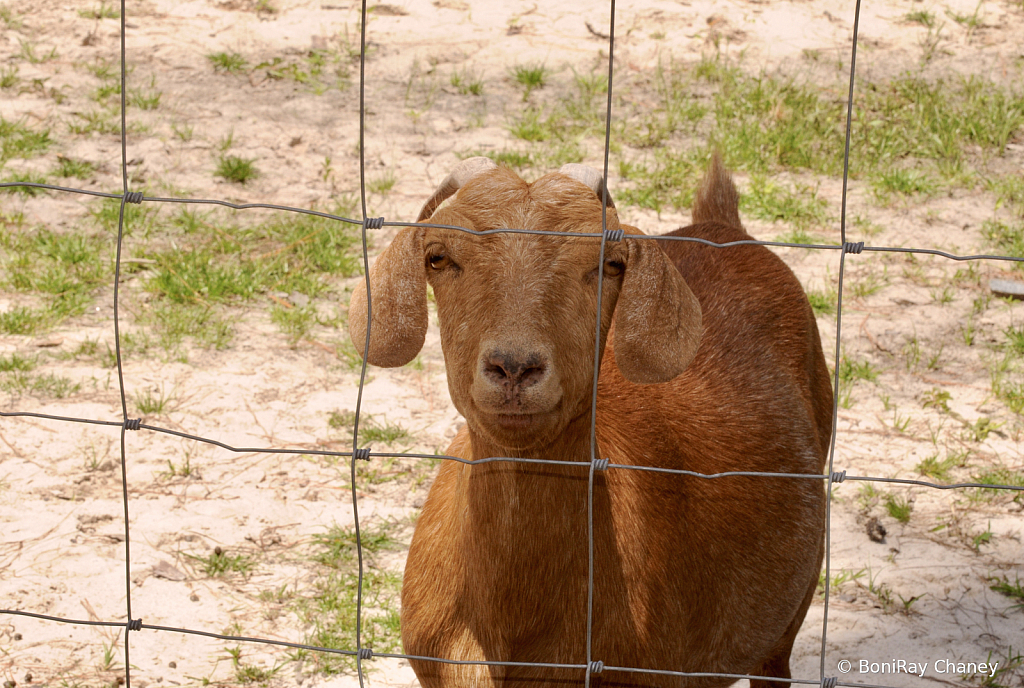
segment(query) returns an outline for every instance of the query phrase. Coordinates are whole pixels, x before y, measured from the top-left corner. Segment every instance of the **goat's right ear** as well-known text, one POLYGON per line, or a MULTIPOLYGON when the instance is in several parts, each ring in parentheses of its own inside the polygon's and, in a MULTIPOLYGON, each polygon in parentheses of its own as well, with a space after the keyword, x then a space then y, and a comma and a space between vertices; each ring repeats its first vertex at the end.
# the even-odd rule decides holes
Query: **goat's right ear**
MULTIPOLYGON (((428 324, 428 316, 425 273, 422 248, 423 230, 418 227, 407 227, 399 233, 385 251, 380 254, 370 270, 370 286, 372 298, 372 322, 369 352, 366 356, 369 363, 381 367, 399 367, 413 360, 423 346, 428 324)), ((367 306, 365 278, 356 284, 351 297, 348 318, 349 335, 357 351, 363 356, 366 342, 367 306)))

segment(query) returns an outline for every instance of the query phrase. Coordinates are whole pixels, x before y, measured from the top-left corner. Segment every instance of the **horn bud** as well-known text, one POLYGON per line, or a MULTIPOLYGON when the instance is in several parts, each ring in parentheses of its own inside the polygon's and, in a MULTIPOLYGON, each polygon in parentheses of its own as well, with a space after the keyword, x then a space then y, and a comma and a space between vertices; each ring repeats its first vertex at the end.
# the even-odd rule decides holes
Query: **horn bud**
POLYGON ((602 174, 593 168, 585 165, 573 163, 569 163, 562 166, 559 171, 562 174, 578 181, 589 187, 595 194, 599 200, 607 198, 607 208, 615 208, 615 205, 610 194, 607 190, 602 174))
POLYGON ((434 193, 422 207, 416 221, 421 222, 429 218, 440 204, 455 193, 473 178, 481 174, 497 168, 496 164, 489 158, 479 156, 465 159, 443 180, 434 193))

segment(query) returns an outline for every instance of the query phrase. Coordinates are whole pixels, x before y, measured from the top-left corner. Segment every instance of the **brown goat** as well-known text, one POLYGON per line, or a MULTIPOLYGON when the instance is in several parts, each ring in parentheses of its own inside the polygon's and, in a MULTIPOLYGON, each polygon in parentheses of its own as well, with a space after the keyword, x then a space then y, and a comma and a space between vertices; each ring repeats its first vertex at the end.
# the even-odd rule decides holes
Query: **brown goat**
MULTIPOLYGON (((402 366, 419 352, 427 326, 426 283, 435 293, 451 398, 466 421, 447 453, 466 459, 525 457, 581 462, 579 466, 492 462, 474 465, 443 461, 418 521, 407 561, 402 596, 402 636, 406 654, 459 660, 586 664, 589 436, 600 241, 596 239, 500 233, 480 237, 454 230, 416 226, 402 230, 370 270, 373 323, 368 361, 378 366, 402 366)), ((597 401, 597 456, 615 463, 713 473, 735 471, 822 474, 831 433, 832 392, 814 316, 797 278, 779 258, 762 246, 716 248, 683 241, 629 240, 639 229, 621 225, 628 238, 606 244, 601 319, 602 360, 597 401)), ((612 467, 594 474, 594 570, 592 658, 612 667, 788 677, 792 643, 815 593, 822 561, 825 500, 823 480, 732 476, 710 479, 612 467)), ((476 159, 462 165, 426 204, 419 220, 480 230, 521 228, 580 233, 602 232, 602 183, 572 165, 529 184, 510 171, 476 159), (445 197, 458 193, 451 203, 433 212, 445 197)), ((414 660, 412 665, 424 688, 582 685, 583 669, 466 665, 414 660)), ((694 224, 669 234, 721 242, 750 239, 740 224, 736 188, 716 156, 694 204, 694 224)), ((591 682, 611 686, 726 686, 729 678, 686 678, 604 669, 591 682)), ((362 286, 353 294, 349 325, 353 342, 362 352, 366 329, 366 294, 362 286)), ((621 228, 613 205, 608 206, 607 228, 621 228)), ((754 680, 754 688, 789 684, 754 680)))

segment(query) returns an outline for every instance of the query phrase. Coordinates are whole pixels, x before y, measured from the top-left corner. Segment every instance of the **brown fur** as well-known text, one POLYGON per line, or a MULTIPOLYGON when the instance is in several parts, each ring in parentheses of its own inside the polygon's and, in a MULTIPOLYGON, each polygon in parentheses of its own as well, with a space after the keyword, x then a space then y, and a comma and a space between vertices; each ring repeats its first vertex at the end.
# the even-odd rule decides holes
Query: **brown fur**
MULTIPOLYGON (((451 397, 467 423, 447 451, 458 457, 525 456, 582 462, 577 468, 492 462, 475 466, 443 461, 418 522, 406 566, 402 598, 402 630, 405 653, 450 659, 583 664, 586 658, 587 487, 598 240, 504 234, 482 237, 419 227, 405 230, 372 269, 373 325, 369 361, 395 365, 416 355, 426 311, 424 280, 435 289, 451 397)), ((607 243, 601 337, 616 353, 602 358, 597 411, 598 456, 620 464, 686 469, 706 473, 740 470, 821 474, 831 432, 832 395, 813 313, 794 274, 764 246, 711 248, 686 241, 627 241, 607 243)), ((706 479, 611 468, 595 475, 593 658, 607 665, 693 672, 750 673, 788 678, 791 646, 815 591, 823 552, 824 492, 821 480, 739 477, 706 479)), ((503 168, 474 178, 431 221, 483 230, 504 227, 599 233, 601 205, 589 188, 556 173, 529 185, 503 168)), ((584 671, 411 662, 424 688, 582 685, 584 671)), ((750 238, 738 223, 738 194, 717 161, 710 170, 693 215, 704 221, 671 233, 722 242, 750 238)), ((731 679, 682 679, 606 669, 596 680, 601 686, 725 686, 731 679)), ((362 351, 366 314, 356 294, 349 318, 353 341, 362 351)), ((608 209, 608 228, 619 227, 616 212, 608 209)))

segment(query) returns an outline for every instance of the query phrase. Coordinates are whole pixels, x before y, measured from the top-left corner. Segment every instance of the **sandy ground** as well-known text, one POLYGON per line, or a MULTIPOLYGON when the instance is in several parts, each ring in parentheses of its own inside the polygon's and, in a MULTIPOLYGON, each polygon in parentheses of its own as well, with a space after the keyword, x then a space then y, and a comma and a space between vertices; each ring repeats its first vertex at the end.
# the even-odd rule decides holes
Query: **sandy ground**
MULTIPOLYGON (((150 624, 302 642, 310 632, 294 603, 315 585, 314 535, 354 520, 347 461, 311 455, 239 453, 149 430, 125 437, 130 553, 128 582, 118 428, 9 417, 0 419, 0 607, 77 619, 124 620, 129 592, 132 616, 150 624), (257 562, 248 573, 208 576, 195 557, 209 557, 216 547, 257 562)), ((206 55, 237 51, 252 64, 320 49, 357 50, 358 6, 349 0, 276 3, 148 0, 128 3, 127 57, 133 83, 162 91, 158 109, 128 113, 141 128, 128 137, 129 174, 154 194, 325 208, 358 190, 356 66, 320 87, 250 74, 216 73, 206 55), (230 136, 234 153, 257 160, 263 175, 242 187, 212 176, 218 147, 230 136)), ((912 519, 902 525, 854 482, 836 486, 831 533, 831 571, 860 574, 833 589, 828 610, 825 673, 835 677, 842 659, 854 663, 845 680, 882 685, 1024 685, 1024 613, 991 587, 990 579, 1022 574, 1022 503, 1008 495, 972 501, 967 492, 880 487, 913 503, 912 519), (1002 663, 994 678, 939 670, 938 661, 1002 663), (929 663, 923 679, 903 673, 870 673, 870 662, 929 663), (888 532, 881 542, 868 536, 873 516, 888 532)), ((510 148, 507 119, 522 93, 508 75, 514 65, 542 62, 553 71, 549 93, 606 60, 608 11, 602 2, 549 3, 402 0, 377 7, 368 26, 366 162, 368 179, 394 178, 390 192, 370 194, 370 214, 407 222, 463 152, 510 148), (468 97, 449 85, 451 72, 471 68, 485 82, 484 96, 468 97)), ((974 321, 978 342, 969 348, 958 335, 967 311, 1005 266, 984 262, 975 282, 952 282, 955 265, 922 257, 912 279, 902 258, 867 253, 849 258, 849 276, 885 267, 894 277, 882 291, 864 298, 844 297, 843 350, 879 367, 879 380, 854 386, 855 405, 839 411, 835 468, 857 475, 915 478, 917 464, 933 453, 967 446, 973 463, 953 473, 959 480, 988 465, 1021 471, 1020 419, 993 397, 986 362, 1006 326, 1020 321, 1019 306, 997 300, 974 321), (931 368, 904 366, 903 353, 912 336, 942 360, 931 368), (950 391, 953 416, 922 406, 922 394, 937 387, 950 391), (999 429, 980 439, 964 433, 982 417, 999 429), (951 285, 953 300, 940 304, 933 292, 951 285)), ((124 384, 130 401, 150 390, 170 400, 144 423, 244 447, 345 451, 350 438, 329 423, 331 412, 355 409, 359 375, 336 354, 347 333, 322 325, 296 346, 270 322, 267 309, 292 295, 281 293, 231 308, 237 335, 225 350, 192 347, 173 357, 156 350, 124 356, 124 384)), ((662 59, 694 60, 714 47, 749 70, 825 71, 806 51, 848 66, 854 4, 848 1, 638 0, 617 5, 616 88, 642 99, 644 80, 662 59)), ((53 126, 56 143, 44 157, 9 164, 9 170, 48 170, 59 153, 97 163, 84 188, 116 191, 121 183, 118 135, 71 136, 62 125, 86 109, 97 80, 77 64, 118 58, 118 21, 81 16, 94 3, 15 0, 4 5, 21 19, 0 36, 0 60, 14 65, 28 42, 53 61, 19 61, 21 83, 41 86, 2 93, 0 116, 53 126), (67 93, 59 103, 48 88, 67 93)), ((353 686, 355 675, 321 673, 311 658, 296 662, 286 649, 146 630, 129 637, 133 685, 242 683, 266 669, 271 685, 353 686)), ((63 399, 0 391, 0 410, 118 421, 122 415, 116 372, 96 357, 66 355, 88 341, 113 344, 113 292, 106 287, 88 313, 39 336, 0 335, 0 355, 39 355, 39 372, 65 376, 81 387, 63 399)), ((124 676, 124 634, 111 630, 0 615, 0 673, 8 685, 108 685, 124 676)), ((432 327, 417 367, 370 371, 362 411, 408 429, 413 437, 392 450, 443 451, 460 420, 449 400, 436 327, 432 327)), ((964 189, 917 204, 871 205, 864 185, 852 184, 851 212, 866 212, 882 231, 867 240, 874 245, 940 247, 965 253, 983 250, 980 223, 1000 212, 987 192, 964 189)), ((978 74, 1007 85, 1020 84, 1024 14, 1019 2, 985 2, 973 32, 948 21, 926 75, 978 74)), ((972 14, 974 0, 865 2, 859 73, 881 79, 918 64, 928 32, 901 19, 915 9, 972 14)), ((410 459, 361 473, 357 505, 364 528, 390 524, 393 538, 406 544, 430 481, 430 464, 410 459)), ((3 208, 70 233, 87 221, 91 200, 76 195, 0 196, 3 208)), ((794 649, 793 676, 818 680, 824 605, 813 604, 794 649)), ((838 254, 779 249, 805 285, 817 288, 837 275, 838 254)), ((686 213, 620 207, 622 218, 654 234, 688 222, 686 213)), ((369 663, 368 685, 417 685, 406 662, 376 659, 369 663)), ((143 273, 133 272, 121 284, 125 323, 147 308, 143 273)), ((376 569, 401 572, 402 546, 374 558, 376 569)), ((1024 141, 1019 134, 996 165, 1021 167, 1024 141)), ((823 178, 819 192, 838 216, 840 183, 823 178)), ((787 228, 754 220, 747 225, 757 238, 772 239, 787 228)), ((835 351, 835 317, 818 320, 827 353, 835 351)), ((11 310, 28 296, 0 291, 0 312, 11 310)), ((324 314, 345 312, 341 297, 314 304, 324 314)), ((133 234, 125 243, 126 257, 140 252, 145 238, 133 234)), ((391 236, 387 229, 374 235, 375 251, 391 236)), ((588 163, 600 164, 599 148, 588 149, 588 163)), ((823 234, 838 242, 838 225, 823 234)), ((338 280, 336 296, 352 281, 338 280)))

